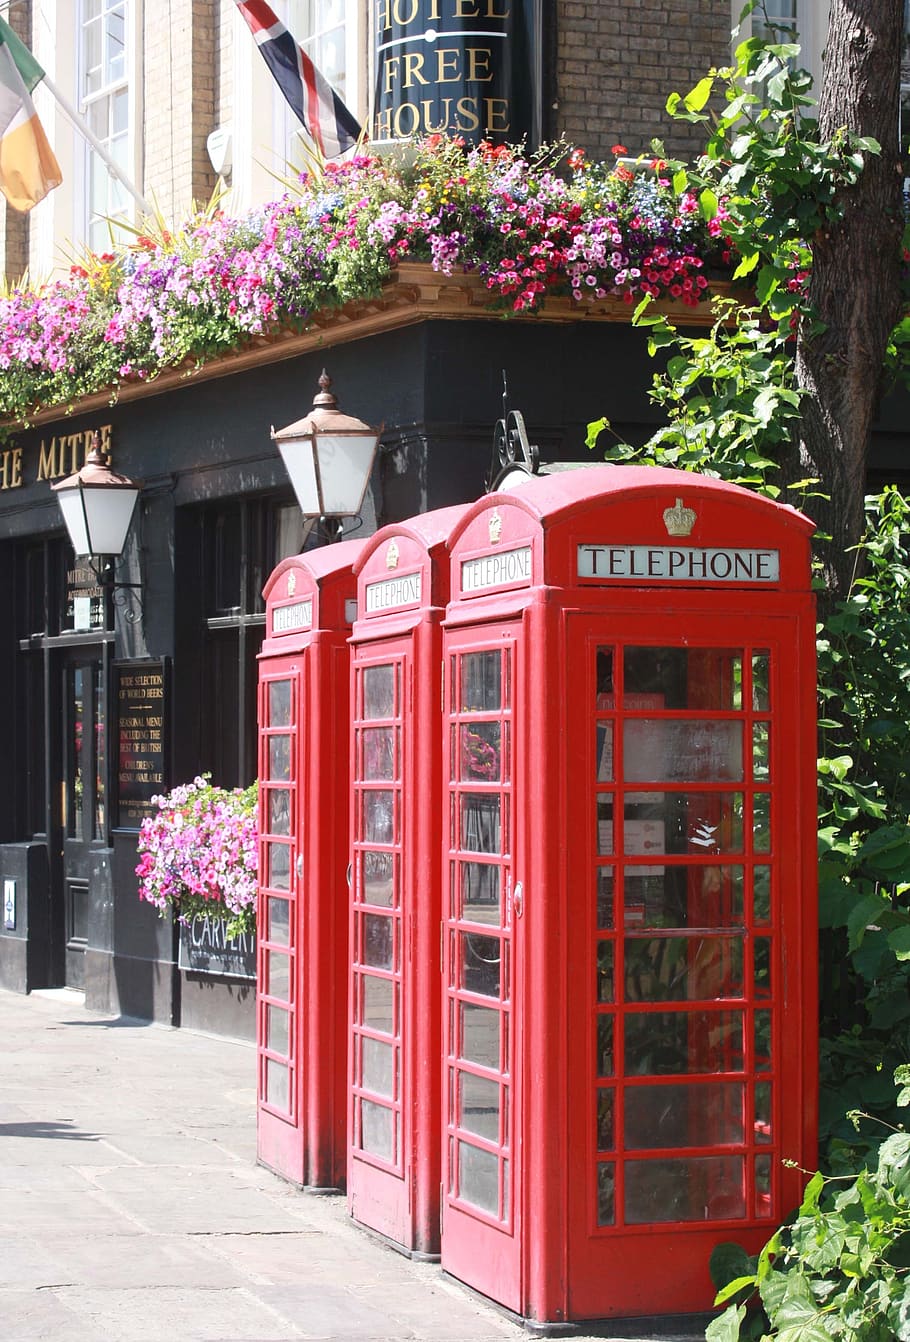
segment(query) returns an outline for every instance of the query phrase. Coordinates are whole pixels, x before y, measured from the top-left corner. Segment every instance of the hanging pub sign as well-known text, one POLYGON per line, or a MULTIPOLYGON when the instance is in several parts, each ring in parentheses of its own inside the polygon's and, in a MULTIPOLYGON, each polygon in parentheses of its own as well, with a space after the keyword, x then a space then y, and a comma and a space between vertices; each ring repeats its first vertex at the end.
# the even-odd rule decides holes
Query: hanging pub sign
POLYGON ((116 719, 117 765, 117 827, 123 829, 138 829, 144 819, 158 810, 151 799, 166 791, 167 666, 165 659, 114 663, 114 696, 116 719))
POLYGON ((463 137, 468 142, 516 143, 524 140, 533 148, 540 142, 541 37, 540 0, 376 0, 375 106, 373 139, 383 141, 435 134, 463 137))
POLYGON ((105 629, 105 606, 104 593, 97 576, 88 564, 76 562, 66 572, 66 609, 64 627, 67 631, 80 632, 99 631, 105 629))

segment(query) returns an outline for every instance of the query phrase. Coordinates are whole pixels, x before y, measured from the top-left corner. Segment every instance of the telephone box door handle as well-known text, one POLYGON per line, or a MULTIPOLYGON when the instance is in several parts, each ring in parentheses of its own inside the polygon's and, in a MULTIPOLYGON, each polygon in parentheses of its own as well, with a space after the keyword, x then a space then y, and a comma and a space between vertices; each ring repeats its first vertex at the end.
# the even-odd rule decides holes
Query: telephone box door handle
POLYGON ((297 878, 302 878, 304 869, 304 860, 302 854, 298 854, 296 860, 295 866, 297 878))
POLYGON ((352 875, 353 873, 352 862, 347 865, 345 876, 346 882, 349 888, 351 888, 352 882, 352 875))
POLYGON ((521 918, 523 911, 523 885, 520 881, 515 883, 512 900, 514 913, 516 918, 521 918))

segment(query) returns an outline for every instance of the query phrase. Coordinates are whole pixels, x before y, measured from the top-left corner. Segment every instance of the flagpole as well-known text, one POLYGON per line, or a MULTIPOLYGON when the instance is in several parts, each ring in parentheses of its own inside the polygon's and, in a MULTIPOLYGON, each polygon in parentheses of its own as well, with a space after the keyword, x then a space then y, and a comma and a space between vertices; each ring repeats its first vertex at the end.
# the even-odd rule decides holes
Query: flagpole
POLYGON ((64 113, 76 129, 102 159, 115 179, 127 190, 147 216, 152 216, 154 212, 151 206, 120 168, 106 149, 93 133, 74 107, 55 85, 45 71, 41 82, 53 96, 64 113))

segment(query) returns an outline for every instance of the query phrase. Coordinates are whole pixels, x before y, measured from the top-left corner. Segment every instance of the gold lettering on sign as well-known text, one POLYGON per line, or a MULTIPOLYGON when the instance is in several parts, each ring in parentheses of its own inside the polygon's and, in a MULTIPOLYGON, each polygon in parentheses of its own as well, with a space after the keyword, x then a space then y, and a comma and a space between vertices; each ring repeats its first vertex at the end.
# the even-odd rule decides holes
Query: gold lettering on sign
MULTIPOLYGON (((54 436, 49 440, 42 439, 39 445, 36 480, 41 481, 54 481, 74 473, 81 469, 91 449, 95 429, 88 429, 77 433, 54 436)), ((101 450, 111 461, 111 443, 112 425, 106 424, 98 428, 101 450)))
POLYGON ((20 487, 23 482, 21 469, 22 465, 22 448, 10 448, 0 453, 0 492, 20 487))
POLYGON ((377 42, 377 106, 375 114, 375 137, 382 139, 398 139, 420 134, 507 135, 512 128, 510 96, 491 96, 497 87, 506 94, 511 80, 507 47, 513 0, 377 0, 375 11, 377 42), (478 23, 489 27, 477 31, 478 23))
POLYGON ((416 22, 446 22, 453 19, 486 20, 506 20, 510 15, 509 0, 447 0, 428 0, 422 14, 420 0, 378 0, 376 13, 378 29, 383 31, 393 24, 405 28, 416 22))

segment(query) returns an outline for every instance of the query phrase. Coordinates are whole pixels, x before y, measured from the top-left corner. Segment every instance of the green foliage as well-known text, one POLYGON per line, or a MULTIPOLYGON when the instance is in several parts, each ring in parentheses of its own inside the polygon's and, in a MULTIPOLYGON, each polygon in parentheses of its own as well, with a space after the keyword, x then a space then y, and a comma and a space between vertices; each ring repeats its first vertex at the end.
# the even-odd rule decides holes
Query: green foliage
MULTIPOLYGON (((879 1147, 882 1119, 893 1129, 910 1098, 910 646, 906 631, 910 582, 910 504, 895 488, 866 500, 866 532, 856 551, 853 581, 843 599, 827 602, 818 634, 820 922, 834 981, 822 982, 821 1129, 828 1164, 837 1171, 869 1166, 845 1184, 814 1175, 797 1216, 775 1234, 755 1261, 736 1245, 719 1246, 711 1263, 726 1312, 707 1329, 711 1342, 777 1337, 778 1342, 881 1342, 910 1339, 910 1134, 894 1130, 879 1147)), ((811 114, 808 75, 791 68, 797 49, 749 40, 738 47, 734 69, 713 72, 684 98, 674 95, 667 105, 676 116, 708 127, 707 152, 693 170, 673 164, 675 190, 691 190, 740 254, 737 276, 754 284, 755 305, 717 304, 715 325, 707 335, 682 334, 641 304, 634 319, 647 330, 649 352, 664 361, 651 393, 668 420, 642 448, 615 443, 605 455, 709 473, 811 511, 818 480, 785 484, 782 462, 798 433, 801 395, 793 364, 795 322, 813 320, 803 297, 814 233, 838 218, 842 199, 879 145, 842 134, 823 145, 811 114), (709 122, 708 103, 722 91, 726 107, 709 122)), ((892 375, 910 367, 909 319, 896 329, 889 358, 892 375)), ((610 425, 600 419, 589 426, 590 447, 610 425)))
MULTIPOLYGON (((795 65, 800 47, 787 42, 770 43, 753 36, 737 45, 733 66, 711 71, 688 95, 670 94, 666 109, 679 120, 705 125, 706 151, 693 167, 674 163, 674 188, 696 192, 705 211, 724 209, 726 232, 742 258, 733 278, 749 278, 759 303, 775 317, 788 317, 794 306, 792 279, 808 263, 810 242, 817 231, 840 217, 844 190, 858 181, 867 155, 880 153, 878 142, 841 130, 827 143, 818 140, 811 75, 795 65)), ((756 7, 754 0, 744 8, 743 17, 756 7)))
MULTIPOLYGON (((649 354, 665 356, 665 370, 654 378, 650 398, 664 410, 668 422, 649 439, 646 450, 655 461, 681 469, 696 470, 744 485, 776 499, 783 493, 774 451, 787 441, 799 418, 800 395, 793 378, 792 358, 786 339, 776 327, 769 327, 759 309, 723 299, 714 301, 715 321, 707 335, 680 334, 663 316, 650 314, 647 303, 640 304, 632 320, 647 330, 649 354)), ((627 460, 637 452, 625 444, 615 444, 607 453, 612 460, 627 460)), ((803 501, 812 482, 802 481, 788 501, 803 501)))
MULTIPOLYGON (((855 578, 845 598, 827 611, 818 635, 820 928, 834 983, 826 980, 821 1053, 821 1133, 829 1166, 848 1169, 875 1147, 878 1131, 852 1111, 896 1121, 892 1072, 910 1057, 910 643, 906 635, 910 587, 910 508, 896 488, 866 501, 867 531, 856 553, 855 578)), ((649 352, 663 362, 651 392, 667 421, 642 448, 615 442, 606 452, 608 459, 644 461, 712 474, 811 512, 821 483, 808 479, 785 485, 781 462, 799 425, 801 393, 794 376, 792 323, 803 304, 802 278, 812 232, 837 212, 841 188, 852 183, 875 144, 838 138, 834 144, 820 145, 808 107, 808 75, 791 68, 795 49, 749 41, 739 46, 734 69, 714 72, 685 98, 670 98, 675 114, 709 126, 708 150, 694 171, 676 166, 675 188, 696 191, 705 210, 717 209, 743 259, 739 274, 757 281, 754 306, 718 301, 715 322, 708 334, 687 335, 641 304, 633 320, 647 332, 649 352), (707 100, 722 89, 725 109, 709 123, 707 100)), ((910 323, 895 332, 893 366, 910 350, 910 323)), ((589 429, 589 447, 610 427, 598 420, 589 429)))
MULTIPOLYGON (((874 1165, 850 1180, 827 1179, 817 1172, 807 1186, 801 1206, 792 1221, 777 1231, 756 1259, 749 1259, 738 1245, 720 1245, 712 1257, 712 1276, 719 1289, 715 1303, 729 1306, 706 1330, 707 1342, 737 1342, 741 1339, 777 1338, 778 1342, 826 1342, 831 1338, 852 1342, 910 1342, 910 1134, 902 1130, 892 1132, 879 1147, 874 1165)), ((910 1103, 910 1067, 899 1068, 894 1079, 905 1086, 897 1102, 910 1103)))

